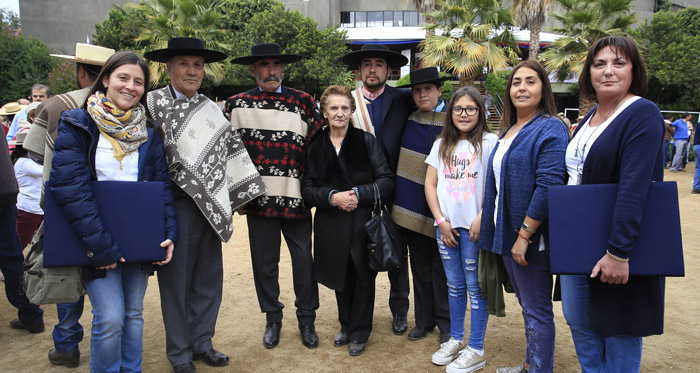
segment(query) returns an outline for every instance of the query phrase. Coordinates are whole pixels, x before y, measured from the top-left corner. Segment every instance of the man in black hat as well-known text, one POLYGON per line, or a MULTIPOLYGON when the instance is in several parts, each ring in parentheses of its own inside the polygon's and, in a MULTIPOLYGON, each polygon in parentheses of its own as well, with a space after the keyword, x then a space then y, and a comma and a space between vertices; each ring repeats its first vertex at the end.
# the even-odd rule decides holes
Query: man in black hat
POLYGON ((450 316, 449 311, 446 274, 438 251, 435 222, 425 197, 425 176, 428 168, 425 160, 428 156, 435 141, 447 120, 447 103, 441 99, 443 81, 450 80, 449 76, 441 77, 436 66, 410 71, 410 83, 400 87, 411 87, 414 100, 419 109, 410 115, 402 138, 395 183, 394 203, 392 213, 395 222, 400 226, 409 248, 414 294, 414 306, 416 325, 408 334, 408 340, 418 340, 423 338, 437 326, 440 331, 440 343, 448 342, 450 335, 450 316))
MULTIPOLYGON (((411 94, 408 90, 397 89, 386 84, 392 69, 397 69, 408 63, 408 59, 399 53, 391 51, 384 45, 374 44, 366 44, 358 51, 350 52, 343 56, 342 61, 351 68, 358 68, 363 85, 352 92, 357 108, 353 115, 353 122, 354 126, 374 134, 380 143, 391 168, 392 172, 396 172, 398 162, 401 140, 408 116, 415 108, 411 94)), ((405 333, 408 325, 406 317, 409 307, 409 286, 407 257, 404 256, 400 267, 388 272, 389 280, 391 285, 390 290, 389 305, 393 316, 392 331, 399 336, 405 333)))
POLYGON ((318 337, 314 328, 315 312, 319 305, 318 286, 312 274, 311 233, 312 228, 310 210, 304 206, 300 188, 307 145, 311 139, 321 128, 322 117, 312 97, 308 94, 282 85, 284 64, 298 61, 303 57, 295 54, 283 54, 279 45, 274 43, 253 45, 250 55, 234 59, 231 63, 247 65, 258 86, 250 91, 233 96, 227 100, 225 111, 229 116, 233 127, 238 129, 249 152, 268 189, 267 193, 248 204, 245 209, 247 216, 254 280, 261 311, 266 313, 266 328, 263 338, 265 348, 273 348, 278 344, 282 322, 284 305, 279 301, 278 263, 280 259, 281 231, 289 249, 292 262, 296 312, 303 345, 311 349, 318 347, 318 337))
POLYGON ((157 271, 162 311, 166 334, 166 350, 168 359, 176 372, 195 372, 193 360, 202 360, 210 366, 223 366, 229 364, 229 357, 213 348, 212 342, 222 296, 223 272, 221 242, 229 240, 233 231, 232 212, 266 190, 240 139, 221 112, 219 105, 196 91, 201 87, 205 64, 226 59, 226 54, 204 48, 204 42, 198 38, 178 37, 169 40, 167 48, 149 52, 144 55, 149 60, 166 63, 171 82, 168 86, 148 93, 147 101, 150 112, 163 128, 167 159, 173 184, 173 191, 179 223, 180 238, 170 263, 157 271))

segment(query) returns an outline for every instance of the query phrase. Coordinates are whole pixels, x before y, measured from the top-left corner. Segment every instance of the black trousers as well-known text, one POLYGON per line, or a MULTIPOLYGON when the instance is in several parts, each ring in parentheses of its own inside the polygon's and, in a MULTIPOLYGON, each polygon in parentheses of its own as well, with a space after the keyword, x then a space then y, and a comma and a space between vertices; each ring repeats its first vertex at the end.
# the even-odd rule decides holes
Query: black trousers
POLYGON ((407 314, 409 309, 409 296, 410 292, 409 275, 408 259, 407 255, 404 255, 399 268, 387 272, 390 283, 390 290, 389 303, 390 309, 393 315, 400 314, 407 314))
POLYGON ((192 199, 188 197, 175 199, 175 206, 178 217, 180 238, 173 253, 171 262, 157 270, 163 318, 166 333, 166 352, 171 365, 175 366, 191 362, 193 354, 207 351, 213 348, 212 341, 222 298, 223 278, 222 243, 217 235, 192 199))
POLYGON ((376 274, 372 276, 371 280, 367 285, 358 280, 358 276, 352 259, 348 257, 348 265, 344 285, 342 291, 335 291, 338 308, 338 315, 341 326, 341 331, 347 332, 350 341, 355 342, 363 343, 367 341, 371 332, 375 297, 375 284, 376 274))
POLYGON ((253 272, 256 291, 261 311, 266 313, 268 323, 281 321, 283 316, 282 310, 284 306, 279 300, 280 291, 279 282, 279 266, 281 241, 280 230, 289 248, 292 263, 294 291, 296 296, 295 305, 297 309, 296 313, 299 325, 312 325, 315 320, 315 310, 319 308, 318 285, 313 278, 313 266, 311 236, 312 227, 311 218, 300 220, 295 220, 259 217, 247 214, 247 219, 251 252, 253 272))
POLYGON ((414 298, 414 304, 416 325, 425 328, 430 328, 437 326, 441 332, 450 332, 450 322, 446 274, 438 250, 436 239, 407 229, 401 228, 408 244, 410 255, 411 269, 413 276, 414 298))

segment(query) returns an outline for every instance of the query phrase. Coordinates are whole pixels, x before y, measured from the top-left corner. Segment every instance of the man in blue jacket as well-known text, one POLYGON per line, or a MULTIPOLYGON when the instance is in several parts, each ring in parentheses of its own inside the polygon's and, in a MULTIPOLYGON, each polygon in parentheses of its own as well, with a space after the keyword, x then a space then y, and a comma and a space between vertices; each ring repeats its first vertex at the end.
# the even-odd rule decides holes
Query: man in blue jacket
POLYGON ((684 113, 681 118, 673 122, 672 126, 674 129, 674 134, 675 152, 670 170, 672 172, 685 171, 683 165, 683 161, 686 154, 686 148, 689 138, 688 124, 690 120, 691 116, 689 113, 684 113))

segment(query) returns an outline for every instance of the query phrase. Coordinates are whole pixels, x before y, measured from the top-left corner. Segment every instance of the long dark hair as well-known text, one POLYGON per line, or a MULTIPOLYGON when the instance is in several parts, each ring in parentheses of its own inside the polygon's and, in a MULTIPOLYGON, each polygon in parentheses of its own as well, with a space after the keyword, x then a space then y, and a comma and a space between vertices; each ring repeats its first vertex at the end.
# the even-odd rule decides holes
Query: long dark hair
POLYGON ((10 155, 12 164, 14 165, 17 161, 18 159, 27 155, 28 155, 28 150, 24 149, 22 145, 15 145, 14 149, 10 155))
MULTIPOLYGON (((100 91, 106 94, 106 88, 103 83, 103 78, 108 77, 120 66, 128 64, 135 64, 139 66, 143 72, 144 76, 144 91, 142 96, 139 101, 145 108, 149 118, 150 118, 150 113, 148 113, 147 99, 147 95, 150 85, 150 74, 148 66, 142 58, 136 54, 130 51, 120 51, 112 55, 106 62, 102 68, 87 96, 88 98, 96 92, 100 91)), ((87 109, 87 98, 86 101, 83 105, 83 109, 87 109)))
POLYGON ((510 74, 506 88, 506 93, 504 99, 504 105, 503 114, 500 125, 500 135, 503 135, 508 129, 512 125, 517 122, 517 112, 515 107, 512 102, 510 95, 510 91, 514 75, 520 68, 526 67, 535 71, 542 83, 542 91, 541 100, 539 104, 539 111, 545 116, 558 118, 552 88, 546 71, 542 64, 534 60, 527 60, 519 63, 510 74))
POLYGON ((485 111, 485 105, 482 96, 476 88, 469 86, 458 88, 454 94, 447 108, 447 119, 440 135, 442 140, 439 149, 439 155, 445 165, 449 166, 452 157, 458 143, 461 139, 461 134, 453 122, 452 110, 456 102, 461 98, 469 95, 478 107, 478 121, 476 125, 468 134, 467 139, 474 148, 477 155, 481 158, 481 147, 484 133, 490 132, 486 122, 485 111))

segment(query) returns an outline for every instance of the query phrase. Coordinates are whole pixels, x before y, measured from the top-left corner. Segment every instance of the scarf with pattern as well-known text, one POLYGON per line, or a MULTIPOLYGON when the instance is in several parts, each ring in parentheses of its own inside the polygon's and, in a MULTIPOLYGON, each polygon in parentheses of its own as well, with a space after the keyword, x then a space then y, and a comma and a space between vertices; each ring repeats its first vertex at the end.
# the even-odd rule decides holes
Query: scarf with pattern
POLYGON ((107 99, 103 92, 97 91, 87 99, 87 110, 90 115, 98 127, 99 130, 113 146, 115 158, 121 163, 126 154, 137 150, 141 145, 147 141, 148 137, 146 125, 146 114, 144 106, 139 103, 131 109, 127 111, 121 110, 113 103, 107 99))

